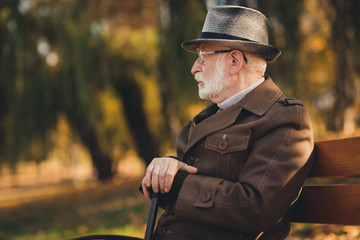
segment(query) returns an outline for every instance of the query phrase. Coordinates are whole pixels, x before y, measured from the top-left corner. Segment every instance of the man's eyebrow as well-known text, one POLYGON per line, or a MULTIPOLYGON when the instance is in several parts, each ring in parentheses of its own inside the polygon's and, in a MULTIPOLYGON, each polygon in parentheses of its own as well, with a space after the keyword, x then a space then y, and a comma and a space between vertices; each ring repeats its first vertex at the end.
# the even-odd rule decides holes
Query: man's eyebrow
POLYGON ((202 50, 200 51, 209 51, 209 45, 205 43, 206 44, 202 43, 197 49, 198 51, 202 50))

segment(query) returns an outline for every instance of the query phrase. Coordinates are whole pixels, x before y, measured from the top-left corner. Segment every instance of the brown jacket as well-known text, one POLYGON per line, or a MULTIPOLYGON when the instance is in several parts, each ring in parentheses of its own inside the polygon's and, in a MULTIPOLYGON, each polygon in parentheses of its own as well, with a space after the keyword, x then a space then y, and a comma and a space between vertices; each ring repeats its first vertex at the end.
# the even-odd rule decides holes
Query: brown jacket
POLYGON ((286 97, 270 78, 247 95, 243 100, 227 109, 217 113, 218 109, 217 105, 213 104, 201 112, 180 131, 177 140, 177 155, 185 162, 198 168, 198 174, 190 174, 186 177, 181 187, 177 200, 173 202, 159 220, 156 235, 160 239, 283 239, 288 235, 290 225, 289 216, 290 207, 297 198, 302 185, 311 166, 310 156, 313 149, 313 137, 310 117, 300 101, 295 99, 286 97))

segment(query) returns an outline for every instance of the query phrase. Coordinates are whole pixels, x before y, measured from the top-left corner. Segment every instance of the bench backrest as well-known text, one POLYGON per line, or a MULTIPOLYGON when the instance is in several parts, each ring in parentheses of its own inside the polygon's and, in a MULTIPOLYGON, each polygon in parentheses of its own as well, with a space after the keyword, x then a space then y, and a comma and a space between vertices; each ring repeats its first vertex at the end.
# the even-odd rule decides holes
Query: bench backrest
POLYGON ((315 143, 314 153, 315 161, 308 178, 307 182, 304 186, 298 201, 296 202, 292 217, 292 222, 315 223, 331 224, 354 225, 360 225, 360 137, 319 142, 315 143), (320 179, 333 179, 331 180, 318 180, 320 179))

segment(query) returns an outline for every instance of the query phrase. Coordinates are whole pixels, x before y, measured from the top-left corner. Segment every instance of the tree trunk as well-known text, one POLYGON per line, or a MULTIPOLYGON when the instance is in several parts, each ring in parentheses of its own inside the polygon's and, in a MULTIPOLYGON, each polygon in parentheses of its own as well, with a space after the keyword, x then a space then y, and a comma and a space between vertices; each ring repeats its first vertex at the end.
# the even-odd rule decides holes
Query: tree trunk
POLYGON ((111 180, 113 176, 112 161, 111 157, 106 153, 101 150, 96 133, 93 129, 89 129, 81 133, 80 132, 82 141, 86 147, 87 147, 90 152, 92 161, 94 166, 97 170, 98 174, 98 178, 100 181, 104 181, 111 180))
POLYGON ((140 87, 137 84, 134 80, 126 80, 122 79, 124 80, 119 82, 116 86, 116 90, 123 99, 125 113, 130 130, 134 138, 137 150, 137 151, 146 164, 147 166, 153 158, 159 156, 159 146, 157 140, 151 134, 147 124, 146 117, 143 107, 143 99, 140 87))
MULTIPOLYGON (((334 92, 336 100, 329 123, 329 129, 337 131, 342 131, 348 128, 347 124, 354 124, 349 122, 349 120, 345 118, 346 110, 354 107, 356 100, 356 85, 355 81, 359 78, 359 62, 358 57, 359 53, 357 45, 359 40, 358 30, 357 30, 360 24, 358 21, 360 10, 360 4, 356 1, 346 1, 332 0, 328 2, 332 5, 335 14, 329 14, 329 16, 333 16, 332 23, 333 24, 332 31, 332 46, 335 52, 337 64, 336 65, 336 83, 334 87, 334 92)), ((353 118, 350 122, 355 122, 353 118)))

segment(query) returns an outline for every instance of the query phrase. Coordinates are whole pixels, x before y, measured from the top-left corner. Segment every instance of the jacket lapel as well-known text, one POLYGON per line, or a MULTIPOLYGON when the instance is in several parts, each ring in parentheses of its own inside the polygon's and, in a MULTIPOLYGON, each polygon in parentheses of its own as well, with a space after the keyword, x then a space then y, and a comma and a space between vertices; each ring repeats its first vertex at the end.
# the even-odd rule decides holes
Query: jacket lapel
POLYGON ((206 109, 216 109, 216 111, 206 111, 205 114, 202 111, 202 120, 203 121, 199 122, 199 116, 200 114, 193 119, 190 127, 189 136, 189 142, 186 148, 186 152, 189 149, 197 142, 202 138, 212 133, 220 130, 227 127, 235 122, 237 117, 241 111, 242 107, 241 108, 241 102, 229 108, 224 110, 217 113, 218 108, 216 104, 211 105, 206 109))

